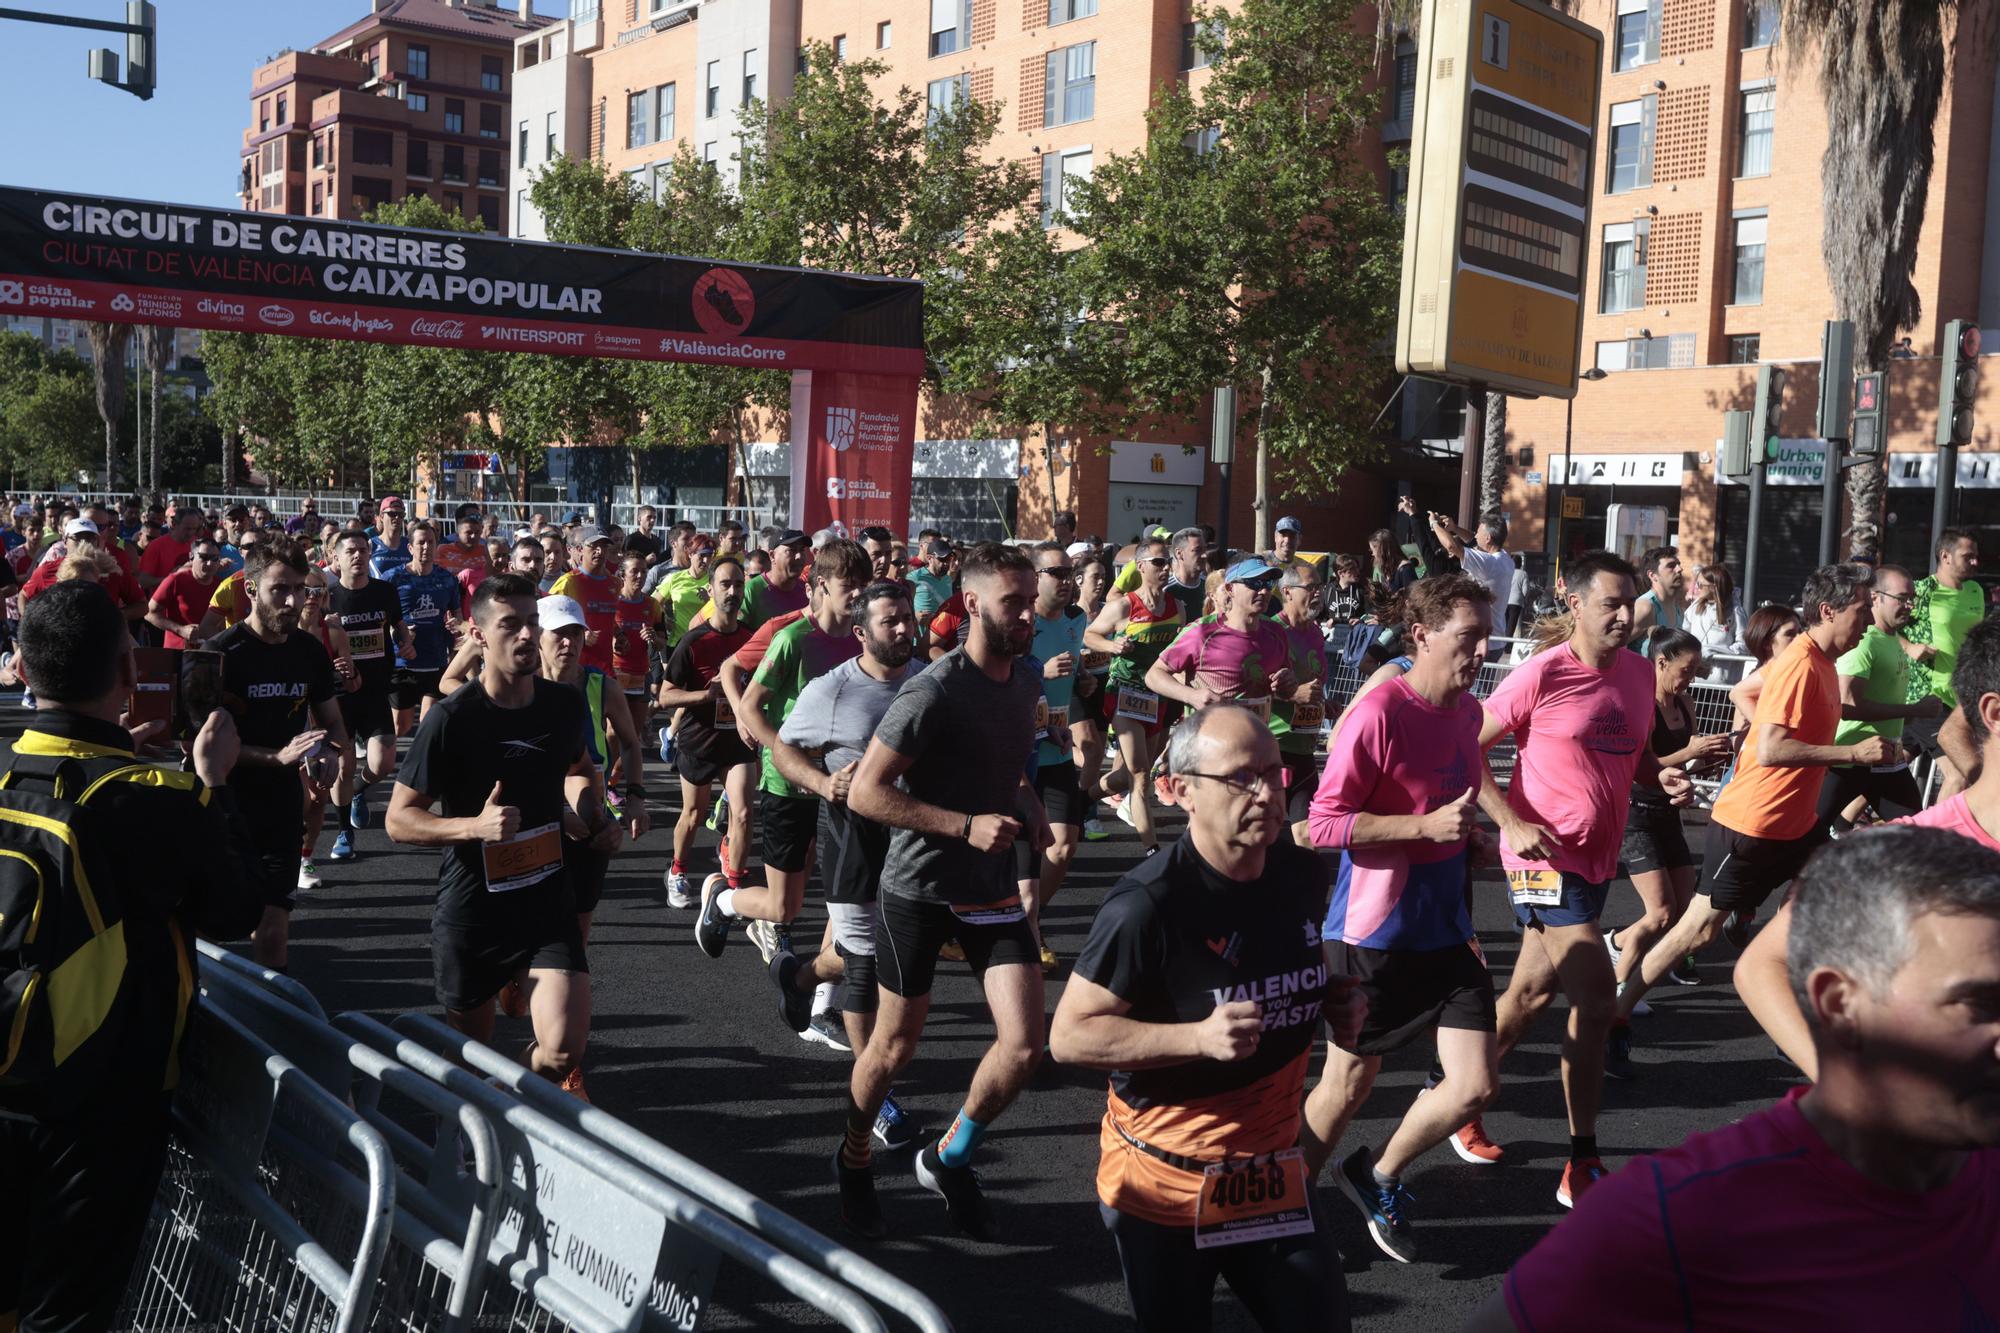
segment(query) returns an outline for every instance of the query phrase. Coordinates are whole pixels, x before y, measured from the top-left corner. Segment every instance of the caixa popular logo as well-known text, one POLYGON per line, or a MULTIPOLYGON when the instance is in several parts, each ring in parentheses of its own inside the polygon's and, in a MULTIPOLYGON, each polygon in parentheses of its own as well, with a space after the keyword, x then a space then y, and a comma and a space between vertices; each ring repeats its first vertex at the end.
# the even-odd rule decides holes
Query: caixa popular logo
POLYGON ((413 320, 411 327, 411 335, 447 341, 460 341, 464 339, 467 327, 465 321, 458 319, 420 319, 413 320))
POLYGON ((844 452, 852 446, 855 440, 857 420, 857 409, 849 407, 829 407, 826 411, 825 434, 829 447, 836 452, 844 452))
POLYGON ((280 304, 272 303, 261 306, 258 315, 259 319, 270 326, 282 328, 292 326, 296 317, 292 309, 280 304))
POLYGON ((246 308, 242 303, 223 301, 210 298, 205 298, 197 303, 196 309, 200 313, 222 318, 240 320, 245 318, 246 308))
POLYGON ((848 484, 846 479, 835 476, 829 476, 826 483, 826 497, 831 500, 843 500, 847 498, 848 492, 848 484))
POLYGON ((749 327, 755 311, 755 296, 748 282, 741 274, 729 269, 718 267, 709 270, 696 281, 692 294, 693 314, 699 326, 710 336, 718 337, 740 335, 749 327))
POLYGON ((122 292, 113 297, 110 303, 111 309, 118 312, 131 312, 136 305, 130 295, 122 292))
POLYGON ((26 294, 24 284, 20 282, 11 280, 0 280, 0 304, 17 304, 24 303, 26 294))

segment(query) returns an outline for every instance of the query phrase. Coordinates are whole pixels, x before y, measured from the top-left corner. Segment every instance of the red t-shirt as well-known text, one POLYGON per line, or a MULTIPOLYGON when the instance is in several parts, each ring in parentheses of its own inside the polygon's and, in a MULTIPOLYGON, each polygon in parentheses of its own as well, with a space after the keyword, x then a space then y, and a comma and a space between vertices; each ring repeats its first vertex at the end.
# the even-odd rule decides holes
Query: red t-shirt
MULTIPOLYGON (((171 575, 155 589, 151 600, 167 617, 177 623, 199 625, 210 605, 217 586, 216 580, 199 581, 190 569, 182 569, 171 575)), ((177 633, 168 630, 165 634, 165 647, 180 648, 187 646, 186 640, 177 633)))
POLYGON ((1802 1086, 1775 1106, 1653 1156, 1636 1158, 1599 1184, 1509 1272, 1504 1289, 1509 1313, 1520 1329, 1731 1330, 1759 1333, 1782 1329, 1981 1329, 2000 1324, 2000 1150, 1973 1150, 1949 1184, 1918 1195, 1873 1183, 1829 1148, 1798 1109, 1802 1086))
POLYGON ((191 545, 182 542, 163 532, 148 543, 141 557, 139 572, 163 580, 185 565, 191 545))
POLYGON ((735 653, 736 662, 746 671, 754 672, 762 662, 776 633, 803 616, 804 611, 790 611, 775 616, 763 623, 735 653))
MULTIPOLYGON (((19 595, 24 603, 56 583, 63 560, 63 556, 52 556, 43 559, 23 585, 19 595)), ((145 596, 134 579, 122 570, 99 581, 120 608, 145 602, 145 596)))
POLYGON ((622 686, 629 690, 643 688, 650 661, 650 649, 643 637, 643 630, 657 619, 659 607, 644 595, 636 599, 618 598, 616 604, 616 631, 613 656, 614 671, 622 686))
POLYGON ((961 594, 955 593, 935 611, 927 630, 930 644, 950 650, 963 644, 969 629, 967 610, 961 594))
POLYGON ((608 673, 613 670, 613 655, 617 616, 617 581, 610 575, 592 577, 579 570, 571 569, 558 578, 551 588, 551 595, 570 596, 583 608, 587 629, 597 635, 596 643, 586 643, 582 660, 586 666, 596 666, 608 673))
POLYGON ((468 546, 453 540, 436 544, 433 560, 436 565, 456 575, 476 569, 482 578, 488 568, 489 558, 483 539, 468 546))

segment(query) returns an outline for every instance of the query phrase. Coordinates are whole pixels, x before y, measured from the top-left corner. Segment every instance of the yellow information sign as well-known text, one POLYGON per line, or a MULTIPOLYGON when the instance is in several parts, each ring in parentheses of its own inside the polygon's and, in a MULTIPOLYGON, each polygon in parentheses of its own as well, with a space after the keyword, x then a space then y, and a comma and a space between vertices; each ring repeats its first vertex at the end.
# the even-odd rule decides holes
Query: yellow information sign
POLYGON ((1578 377, 1602 39, 1597 30, 1534 0, 1426 0, 1422 16, 1397 341, 1397 367, 1405 373, 1498 389, 1519 396, 1573 397, 1578 377))

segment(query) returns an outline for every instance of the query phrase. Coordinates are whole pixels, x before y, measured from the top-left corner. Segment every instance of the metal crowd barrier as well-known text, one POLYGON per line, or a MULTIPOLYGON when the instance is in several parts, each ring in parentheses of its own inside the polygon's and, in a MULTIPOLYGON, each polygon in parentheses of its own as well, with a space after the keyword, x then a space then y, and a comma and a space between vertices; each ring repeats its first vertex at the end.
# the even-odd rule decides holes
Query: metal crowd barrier
POLYGON ((176 1106, 173 1145, 118 1330, 348 1333, 352 1330, 574 1329, 584 1333, 698 1329, 710 1311, 717 1274, 725 1262, 749 1270, 850 1330, 886 1333, 891 1318, 926 1333, 951 1333, 951 1321, 921 1292, 741 1188, 425 1015, 403 1015, 392 1028, 359 1013, 328 1019, 304 986, 206 943, 200 948, 200 997, 176 1106))

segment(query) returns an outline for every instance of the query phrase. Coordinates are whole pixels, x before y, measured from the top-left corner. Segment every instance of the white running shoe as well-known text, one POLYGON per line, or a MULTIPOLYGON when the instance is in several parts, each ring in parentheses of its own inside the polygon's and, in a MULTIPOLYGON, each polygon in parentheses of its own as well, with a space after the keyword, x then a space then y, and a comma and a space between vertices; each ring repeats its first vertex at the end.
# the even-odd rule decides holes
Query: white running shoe
POLYGON ((322 879, 313 860, 308 857, 301 857, 296 887, 298 892, 310 892, 321 887, 322 879))
POLYGON ((668 906, 677 909, 686 909, 695 906, 695 899, 689 885, 689 880, 686 875, 670 868, 666 873, 665 887, 668 906))

